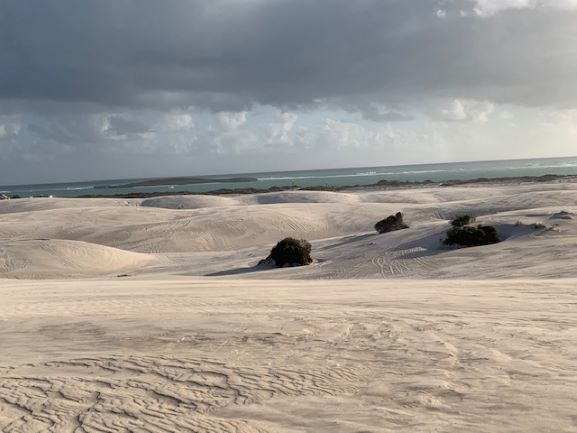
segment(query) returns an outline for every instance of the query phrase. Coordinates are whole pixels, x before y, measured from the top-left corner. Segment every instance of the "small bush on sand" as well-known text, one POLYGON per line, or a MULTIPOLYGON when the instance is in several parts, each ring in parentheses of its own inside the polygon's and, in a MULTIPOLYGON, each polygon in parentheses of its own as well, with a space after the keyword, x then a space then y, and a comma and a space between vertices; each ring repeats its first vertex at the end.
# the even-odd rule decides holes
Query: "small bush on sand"
POLYGON ((447 233, 447 237, 444 241, 444 244, 449 245, 457 245, 465 247, 473 247, 494 244, 500 242, 496 228, 492 226, 485 226, 479 225, 476 227, 469 226, 461 227, 457 226, 450 229, 447 233))
POLYGON ((471 215, 465 214, 466 215, 461 215, 452 220, 450 224, 454 227, 464 227, 474 223, 477 219, 475 217, 471 215))
POLYGON ((273 264, 278 267, 291 266, 302 266, 312 264, 311 252, 312 246, 308 241, 288 237, 282 240, 272 249, 268 257, 260 262, 259 264, 275 263, 273 264))
POLYGON ((390 232, 409 228, 409 226, 403 222, 403 215, 400 211, 396 214, 388 217, 380 221, 375 224, 375 230, 379 233, 386 233, 390 232))

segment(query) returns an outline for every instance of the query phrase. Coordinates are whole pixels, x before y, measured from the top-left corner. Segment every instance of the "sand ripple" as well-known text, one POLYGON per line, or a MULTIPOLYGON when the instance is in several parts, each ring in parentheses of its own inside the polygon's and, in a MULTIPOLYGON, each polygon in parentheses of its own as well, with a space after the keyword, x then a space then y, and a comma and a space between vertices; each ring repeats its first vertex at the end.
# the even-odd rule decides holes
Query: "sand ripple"
POLYGON ((180 359, 160 356, 96 357, 44 363, 11 369, 0 376, 0 399, 4 404, 3 417, 17 418, 4 426, 3 433, 32 432, 125 432, 129 431, 164 432, 238 432, 261 432, 270 431, 261 425, 244 421, 228 421, 212 415, 215 409, 233 405, 245 405, 276 397, 333 395, 353 390, 357 376, 342 368, 311 371, 232 366, 210 360, 180 359))

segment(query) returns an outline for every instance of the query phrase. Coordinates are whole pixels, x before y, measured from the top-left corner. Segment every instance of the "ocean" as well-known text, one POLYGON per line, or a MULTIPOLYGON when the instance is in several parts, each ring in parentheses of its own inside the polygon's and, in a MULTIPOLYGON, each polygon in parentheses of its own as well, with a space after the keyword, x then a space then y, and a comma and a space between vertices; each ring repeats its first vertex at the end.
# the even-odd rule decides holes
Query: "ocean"
POLYGON ((560 175, 577 175, 577 157, 556 158, 468 162, 393 166, 274 172, 250 173, 210 176, 197 176, 210 179, 237 177, 248 177, 258 179, 250 182, 220 183, 209 183, 186 185, 172 185, 142 186, 126 188, 110 187, 148 179, 124 179, 45 184, 21 185, 0 187, 0 193, 24 197, 35 196, 76 197, 86 195, 106 195, 119 194, 187 191, 194 192, 208 192, 223 188, 232 189, 253 188, 264 189, 272 187, 349 186, 374 184, 381 180, 398 181, 438 181, 527 176, 540 176, 549 174, 560 175))

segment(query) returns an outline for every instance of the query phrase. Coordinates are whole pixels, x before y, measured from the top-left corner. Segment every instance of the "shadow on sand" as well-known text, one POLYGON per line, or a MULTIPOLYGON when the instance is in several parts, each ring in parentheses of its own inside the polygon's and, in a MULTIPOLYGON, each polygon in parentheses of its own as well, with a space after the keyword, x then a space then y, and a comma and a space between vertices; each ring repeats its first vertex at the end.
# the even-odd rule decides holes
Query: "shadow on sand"
POLYGON ((338 242, 333 243, 320 248, 319 250, 328 250, 353 243, 380 236, 378 233, 366 233, 368 234, 354 235, 344 237, 338 242))
MULTIPOLYGON (((233 269, 206 274, 203 276, 220 276, 239 275, 259 272, 275 270, 288 269, 302 268, 306 268, 308 266, 286 266, 282 268, 277 267, 272 264, 262 264, 250 267, 246 267, 233 269)), ((314 259, 314 264, 321 264, 327 261, 323 259, 314 259)))
POLYGON ((269 270, 278 269, 274 265, 270 265, 266 264, 261 265, 257 265, 250 267, 237 268, 228 270, 220 271, 212 273, 207 274, 204 276, 225 276, 247 274, 252 273, 269 270))

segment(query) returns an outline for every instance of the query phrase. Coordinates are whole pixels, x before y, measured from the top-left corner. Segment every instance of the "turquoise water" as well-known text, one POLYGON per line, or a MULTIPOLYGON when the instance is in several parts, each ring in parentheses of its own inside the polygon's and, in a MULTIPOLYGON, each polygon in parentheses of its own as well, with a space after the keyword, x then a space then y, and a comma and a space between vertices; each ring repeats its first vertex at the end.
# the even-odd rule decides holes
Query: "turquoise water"
POLYGON ((124 194, 138 192, 175 192, 179 191, 206 192, 222 188, 236 189, 241 188, 256 188, 263 189, 275 186, 293 186, 297 187, 318 186, 346 186, 374 184, 381 180, 412 181, 426 181, 466 180, 484 177, 489 178, 527 176, 540 176, 548 174, 565 175, 577 175, 577 157, 564 158, 471 162, 396 166, 275 172, 251 173, 211 176, 214 178, 244 176, 258 178, 259 181, 235 183, 210 183, 206 184, 102 189, 96 187, 123 184, 143 179, 113 180, 13 186, 0 187, 0 193, 24 196, 37 196, 74 197, 93 194, 98 195, 124 194))

